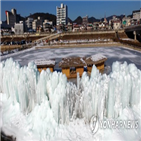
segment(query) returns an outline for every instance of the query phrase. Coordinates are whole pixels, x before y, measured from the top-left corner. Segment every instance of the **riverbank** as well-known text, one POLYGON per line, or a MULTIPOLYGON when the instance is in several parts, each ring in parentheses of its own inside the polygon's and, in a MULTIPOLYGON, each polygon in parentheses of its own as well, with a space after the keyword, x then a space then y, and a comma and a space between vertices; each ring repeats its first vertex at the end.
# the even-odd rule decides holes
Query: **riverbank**
POLYGON ((72 44, 58 45, 53 45, 39 46, 34 48, 36 49, 40 49, 51 48, 55 49, 56 48, 82 48, 85 47, 83 48, 88 47, 118 47, 116 46, 122 47, 126 47, 130 49, 137 50, 135 51, 140 51, 141 53, 141 48, 131 45, 123 43, 117 42, 110 42, 106 43, 90 43, 76 44, 72 44))
POLYGON ((35 47, 35 49, 39 49, 52 48, 75 48, 90 47, 104 47, 102 46, 107 47, 112 46, 116 46, 119 44, 115 42, 107 42, 109 43, 105 42, 107 43, 89 43, 75 44, 69 44, 55 45, 48 45, 35 47))

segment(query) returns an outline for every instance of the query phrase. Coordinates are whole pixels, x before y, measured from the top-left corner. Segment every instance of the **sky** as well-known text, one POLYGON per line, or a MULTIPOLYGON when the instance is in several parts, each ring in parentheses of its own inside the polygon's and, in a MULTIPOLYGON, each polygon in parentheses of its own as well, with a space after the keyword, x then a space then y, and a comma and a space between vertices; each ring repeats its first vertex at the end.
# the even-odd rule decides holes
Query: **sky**
POLYGON ((5 10, 11 11, 12 8, 14 8, 17 10, 17 14, 19 14, 24 17, 29 16, 31 12, 31 14, 38 12, 50 13, 56 15, 56 6, 59 6, 60 8, 60 4, 63 3, 68 6, 68 17, 73 20, 74 20, 79 16, 83 17, 87 15, 90 17, 92 17, 92 16, 98 19, 100 19, 104 17, 106 14, 106 17, 113 15, 119 15, 123 14, 128 15, 132 14, 132 11, 137 10, 139 10, 141 7, 141 1, 1 1, 1 19, 2 21, 6 20, 5 10))

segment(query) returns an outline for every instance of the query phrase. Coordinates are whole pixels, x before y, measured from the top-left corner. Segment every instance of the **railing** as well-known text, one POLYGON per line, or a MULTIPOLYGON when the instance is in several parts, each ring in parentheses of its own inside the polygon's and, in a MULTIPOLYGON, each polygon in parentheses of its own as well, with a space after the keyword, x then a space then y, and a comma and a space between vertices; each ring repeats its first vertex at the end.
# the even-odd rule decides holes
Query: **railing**
MULTIPOLYGON (((47 35, 51 35, 56 33, 58 32, 53 32, 49 33, 45 32, 37 32, 33 33, 29 33, 25 34, 27 33, 21 34, 17 34, 3 35, 1 34, 2 37, 10 36, 14 37, 23 36, 29 36, 33 35, 38 36, 47 35)), ((90 30, 80 31, 82 30, 78 31, 61 31, 61 33, 76 33, 81 32, 82 33, 95 32, 99 32, 112 31, 116 31, 113 29, 107 29, 109 30, 101 29, 102 30, 96 29, 98 30, 90 30)), ((118 29, 118 31, 120 31, 124 30, 124 28, 122 29, 118 29)))

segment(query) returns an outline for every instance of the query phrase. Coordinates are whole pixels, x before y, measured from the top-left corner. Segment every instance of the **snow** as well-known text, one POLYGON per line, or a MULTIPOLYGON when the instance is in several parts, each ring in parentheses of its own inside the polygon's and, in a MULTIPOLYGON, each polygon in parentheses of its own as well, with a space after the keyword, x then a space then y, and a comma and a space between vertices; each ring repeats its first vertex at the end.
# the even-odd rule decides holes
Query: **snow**
POLYGON ((140 140, 141 136, 140 132, 141 126, 141 98, 141 71, 133 64, 127 64, 127 62, 122 63, 118 62, 114 62, 112 66, 112 72, 108 75, 101 75, 94 65, 90 77, 84 72, 81 79, 77 73, 77 86, 71 82, 67 82, 66 76, 61 73, 53 72, 53 73, 48 69, 39 73, 35 64, 31 62, 26 66, 22 67, 16 62, 14 62, 12 58, 0 63, 0 98, 0 111, 2 114, 1 129, 8 135, 13 135, 17 141, 28 140, 34 141, 35 140, 41 141, 48 140, 115 140, 113 139, 122 140, 140 140), (90 122, 92 116, 96 116, 100 120, 118 119, 119 120, 139 120, 139 127, 136 129, 99 129, 97 133, 93 135, 90 129, 89 120, 90 122))
MULTIPOLYGON (((78 40, 64 40, 54 41, 56 40, 50 41, 51 46, 52 45, 54 45, 60 43, 58 44, 62 43, 66 44, 75 43, 93 43, 101 41, 108 43, 107 42, 111 41, 111 39, 80 39, 78 40)), ((40 43, 36 46, 41 46, 48 45, 48 43, 47 43, 44 41, 40 43)))
POLYGON ((132 50, 125 47, 90 47, 85 48, 79 47, 80 48, 75 48, 71 47, 73 48, 67 48, 51 49, 53 48, 45 49, 37 49, 33 48, 19 52, 11 54, 5 56, 1 56, 1 60, 3 61, 11 57, 15 60, 13 61, 17 61, 22 65, 20 66, 28 65, 29 62, 42 59, 45 60, 51 60, 55 58, 55 70, 58 69, 59 69, 59 62, 63 59, 61 58, 78 57, 87 57, 92 56, 96 54, 100 54, 106 57, 107 59, 105 63, 106 67, 108 70, 108 72, 111 71, 111 67, 113 62, 117 61, 122 62, 127 61, 127 63, 134 63, 137 67, 137 68, 141 69, 141 52, 132 50))
POLYGON ((126 38, 121 38, 121 40, 133 41, 134 41, 134 39, 126 38))
POLYGON ((40 60, 36 60, 34 61, 36 65, 51 65, 49 64, 55 65, 55 60, 44 60, 38 59, 40 60))
POLYGON ((9 54, 7 50, 4 56, 1 56, 1 59, 4 59, 8 57, 8 58, 11 57, 15 56, 16 55, 20 55, 20 54, 28 52, 32 50, 35 50, 35 47, 30 48, 25 50, 19 51, 18 50, 13 53, 11 53, 9 54))
POLYGON ((103 59, 107 59, 106 58, 105 56, 100 54, 96 54, 96 55, 91 56, 91 60, 95 62, 99 61, 103 59))

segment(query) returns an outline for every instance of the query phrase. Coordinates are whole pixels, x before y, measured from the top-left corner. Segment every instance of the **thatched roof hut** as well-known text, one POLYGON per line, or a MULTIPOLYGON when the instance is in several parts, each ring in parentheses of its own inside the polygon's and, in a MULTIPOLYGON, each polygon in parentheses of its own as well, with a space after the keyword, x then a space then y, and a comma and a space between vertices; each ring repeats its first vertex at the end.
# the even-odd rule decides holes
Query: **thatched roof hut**
POLYGON ((37 66, 37 68, 41 68, 54 67, 55 65, 55 59, 49 60, 39 59, 41 60, 36 60, 34 61, 37 66))
POLYGON ((61 62, 59 63, 59 67, 64 68, 77 67, 82 67, 86 66, 86 61, 85 63, 84 58, 78 57, 71 57, 69 58, 63 58, 61 62))
POLYGON ((88 66, 91 65, 96 65, 106 61, 108 59, 106 57, 100 54, 95 54, 97 55, 94 55, 90 57, 88 57, 84 59, 86 63, 88 66))

